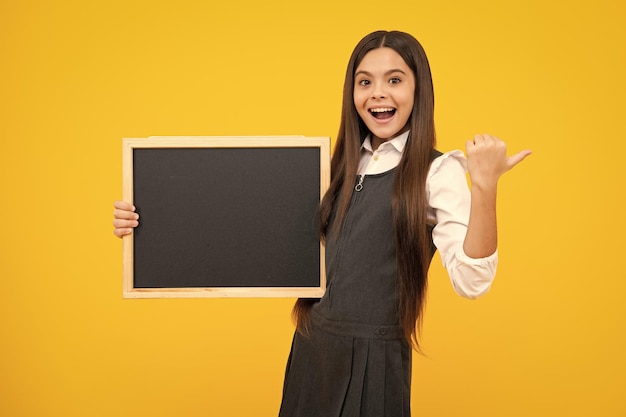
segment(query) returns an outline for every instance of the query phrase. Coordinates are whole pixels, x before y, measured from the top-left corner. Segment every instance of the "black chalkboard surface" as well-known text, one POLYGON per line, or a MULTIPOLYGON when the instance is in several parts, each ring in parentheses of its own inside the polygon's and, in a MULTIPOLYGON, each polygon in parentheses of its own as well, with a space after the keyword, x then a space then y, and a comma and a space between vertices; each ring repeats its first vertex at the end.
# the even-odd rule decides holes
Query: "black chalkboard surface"
POLYGON ((143 139, 123 139, 124 199, 134 203, 140 216, 140 224, 133 234, 124 238, 124 298, 196 297, 320 297, 325 289, 324 253, 317 234, 317 211, 320 199, 329 183, 329 138, 281 137, 154 137, 143 139))

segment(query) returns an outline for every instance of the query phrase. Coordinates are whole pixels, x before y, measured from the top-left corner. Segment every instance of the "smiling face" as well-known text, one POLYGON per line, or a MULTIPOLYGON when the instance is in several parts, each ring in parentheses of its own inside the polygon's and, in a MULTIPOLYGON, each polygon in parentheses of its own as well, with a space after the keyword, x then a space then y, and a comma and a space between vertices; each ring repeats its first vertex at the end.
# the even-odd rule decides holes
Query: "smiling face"
POLYGON ((372 134, 372 145, 375 150, 381 143, 393 138, 409 129, 409 122, 413 108, 415 97, 415 78, 413 73, 401 56, 391 48, 381 47, 370 51, 365 55, 355 71, 353 99, 358 114, 372 134))

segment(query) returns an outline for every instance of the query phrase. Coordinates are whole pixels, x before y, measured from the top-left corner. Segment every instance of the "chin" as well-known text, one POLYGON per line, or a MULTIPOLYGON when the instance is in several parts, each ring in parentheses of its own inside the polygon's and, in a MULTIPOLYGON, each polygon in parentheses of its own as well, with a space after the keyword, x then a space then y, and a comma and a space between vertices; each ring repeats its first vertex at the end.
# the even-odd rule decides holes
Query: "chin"
POLYGON ((380 139, 385 141, 393 138, 403 133, 403 129, 390 129, 392 130, 386 129, 369 129, 371 134, 376 137, 380 139))

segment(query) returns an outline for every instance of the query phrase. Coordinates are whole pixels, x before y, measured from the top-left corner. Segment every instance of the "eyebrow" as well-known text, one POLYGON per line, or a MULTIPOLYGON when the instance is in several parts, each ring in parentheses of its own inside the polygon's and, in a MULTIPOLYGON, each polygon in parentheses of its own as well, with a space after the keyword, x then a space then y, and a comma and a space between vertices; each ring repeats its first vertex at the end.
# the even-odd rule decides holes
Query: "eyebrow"
MULTIPOLYGON (((396 73, 402 73, 400 74, 406 75, 406 74, 403 70, 399 69, 392 69, 387 71, 382 75, 386 75, 385 76, 398 72, 396 73)), ((355 77, 361 74, 368 76, 372 76, 373 75, 369 72, 364 70, 358 70, 354 75, 355 77)))

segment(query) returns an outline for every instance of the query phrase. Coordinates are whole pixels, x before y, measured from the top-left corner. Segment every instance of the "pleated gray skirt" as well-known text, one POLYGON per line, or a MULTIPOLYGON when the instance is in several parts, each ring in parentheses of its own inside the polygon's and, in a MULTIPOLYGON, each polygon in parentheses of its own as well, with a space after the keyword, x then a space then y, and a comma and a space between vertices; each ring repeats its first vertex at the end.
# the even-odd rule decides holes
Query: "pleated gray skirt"
POLYGON ((295 333, 287 367, 279 417, 410 417, 411 349, 403 336, 399 326, 373 325, 332 321, 325 318, 313 309, 311 313, 311 327, 308 335, 295 333))

